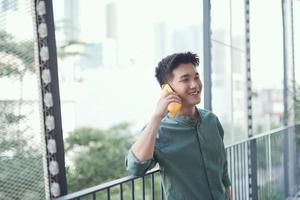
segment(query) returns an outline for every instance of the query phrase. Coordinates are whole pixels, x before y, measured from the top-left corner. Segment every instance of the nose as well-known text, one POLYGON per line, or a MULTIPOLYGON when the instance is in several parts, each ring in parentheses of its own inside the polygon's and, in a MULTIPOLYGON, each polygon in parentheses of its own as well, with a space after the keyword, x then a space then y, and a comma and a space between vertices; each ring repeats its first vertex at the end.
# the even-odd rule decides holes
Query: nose
MULTIPOLYGON (((198 87, 199 85, 199 82, 196 80, 192 80, 190 84, 190 88, 193 88, 191 89, 198 87)), ((201 85, 201 82, 200 84, 201 85)), ((200 86, 200 87, 201 87, 201 86, 200 86)))

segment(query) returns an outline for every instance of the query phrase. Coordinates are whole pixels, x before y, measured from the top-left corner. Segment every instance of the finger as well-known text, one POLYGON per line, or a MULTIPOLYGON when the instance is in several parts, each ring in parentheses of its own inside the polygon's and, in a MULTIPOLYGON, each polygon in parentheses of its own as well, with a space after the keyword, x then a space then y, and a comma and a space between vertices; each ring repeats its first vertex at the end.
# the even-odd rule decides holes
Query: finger
POLYGON ((162 90, 161 93, 161 98, 163 98, 173 94, 173 95, 177 93, 173 92, 171 92, 164 90, 162 90))
POLYGON ((170 96, 166 97, 166 100, 169 102, 167 103, 174 102, 181 103, 181 98, 176 95, 168 95, 170 96))

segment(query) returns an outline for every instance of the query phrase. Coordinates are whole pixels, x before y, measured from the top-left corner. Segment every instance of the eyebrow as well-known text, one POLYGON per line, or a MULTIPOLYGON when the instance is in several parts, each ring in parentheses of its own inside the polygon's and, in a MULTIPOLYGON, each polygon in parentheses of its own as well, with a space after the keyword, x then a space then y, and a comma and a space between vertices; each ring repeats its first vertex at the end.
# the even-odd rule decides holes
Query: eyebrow
MULTIPOLYGON (((183 74, 185 75, 180 76, 180 79, 187 78, 191 75, 188 74, 183 74)), ((196 71, 195 76, 199 76, 199 73, 197 72, 196 71)))

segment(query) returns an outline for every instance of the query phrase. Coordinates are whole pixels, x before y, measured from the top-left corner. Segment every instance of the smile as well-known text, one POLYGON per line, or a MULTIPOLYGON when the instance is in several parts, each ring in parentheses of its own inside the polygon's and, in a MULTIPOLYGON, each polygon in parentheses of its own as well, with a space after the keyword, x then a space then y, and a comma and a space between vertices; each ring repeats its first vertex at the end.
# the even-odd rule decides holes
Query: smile
POLYGON ((189 93, 189 95, 197 95, 201 92, 200 91, 196 91, 192 93, 189 93))

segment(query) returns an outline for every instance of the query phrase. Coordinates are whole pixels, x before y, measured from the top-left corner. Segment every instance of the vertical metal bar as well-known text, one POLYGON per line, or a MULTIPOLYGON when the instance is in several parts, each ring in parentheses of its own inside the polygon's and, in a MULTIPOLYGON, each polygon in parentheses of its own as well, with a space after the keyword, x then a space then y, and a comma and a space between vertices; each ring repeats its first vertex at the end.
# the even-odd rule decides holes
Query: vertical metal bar
POLYGON ((237 188, 238 178, 236 168, 237 170, 236 159, 237 161, 236 154, 236 146, 234 146, 233 149, 233 153, 234 167, 234 175, 235 179, 234 190, 234 195, 237 199, 237 195, 238 193, 237 188))
MULTIPOLYGON (((293 47, 291 47, 292 65, 292 84, 293 88, 292 86, 293 92, 292 90, 293 98, 294 99, 295 99, 296 91, 296 86, 295 69, 295 55, 294 51, 295 53, 294 40, 294 16, 293 11, 294 13, 293 8, 293 0, 290 0, 290 4, 291 20, 291 46, 293 47)), ((294 114, 293 118, 295 119, 295 112, 294 110, 294 114)))
MULTIPOLYGON (((244 0, 245 4, 245 30, 246 60, 246 81, 247 103, 247 128, 248 138, 251 138, 253 135, 253 131, 252 110, 252 86, 251 69, 251 65, 250 36, 250 0, 244 0)), ((252 169, 252 156, 251 145, 252 147, 251 141, 247 143, 248 167, 248 172, 249 196, 249 200, 256 200, 257 198, 257 189, 255 185, 253 191, 252 184, 253 183, 252 176, 253 178, 252 169), (253 197, 253 192, 256 193, 253 197)), ((257 183, 256 178, 253 182, 257 183)))
POLYGON ((232 177, 232 191, 233 199, 235 199, 235 185, 236 181, 234 180, 236 180, 235 173, 234 168, 235 170, 234 159, 234 146, 230 147, 231 163, 232 171, 231 169, 232 177))
POLYGON ((110 188, 107 188, 107 200, 110 200, 110 188))
POLYGON ((143 175, 142 180, 142 199, 145 200, 145 178, 143 175))
POLYGON ((203 49, 204 69, 204 108, 208 110, 212 110, 212 105, 211 98, 212 100, 211 89, 211 12, 210 14, 211 10, 210 0, 204 0, 203 3, 203 49))
POLYGON ((244 164, 244 156, 245 158, 244 153, 244 143, 242 143, 241 146, 241 179, 242 189, 241 193, 242 197, 241 199, 243 200, 244 198, 244 190, 245 192, 244 183, 245 180, 244 167, 245 169, 244 164))
MULTIPOLYGON (((56 133, 52 134, 54 141, 55 139, 56 147, 55 160, 58 164, 59 169, 59 173, 51 178, 49 173, 49 180, 54 178, 54 179, 59 185, 60 192, 59 196, 66 195, 67 193, 67 186, 65 169, 64 148, 63 138, 62 131, 61 114, 58 77, 57 62, 56 44, 55 37, 55 30, 53 14, 53 8, 52 1, 41 1, 35 0, 34 2, 37 25, 38 27, 42 22, 46 24, 48 34, 45 38, 41 38, 38 33, 38 47, 40 52, 42 48, 47 52, 49 59, 42 61, 43 57, 39 56, 40 70, 42 72, 42 64, 49 68, 51 77, 51 84, 44 86, 41 78, 41 84, 43 89, 48 89, 52 97, 53 105, 51 109, 52 115, 54 119, 54 123, 55 125, 54 130, 51 131, 56 133), (37 6, 42 4, 43 2, 46 10, 45 14, 40 14, 38 11, 37 6), (47 44, 47 45, 42 44, 43 42, 47 44), (45 39, 46 41, 41 41, 45 39), (42 21, 42 17, 44 21, 42 21)), ((47 157, 53 156, 48 151, 46 147, 47 157)), ((44 118, 46 118, 47 110, 43 110, 44 118)), ((46 166, 49 168, 49 161, 46 166)), ((46 127, 46 122, 44 122, 44 127, 46 127)), ((44 98, 44 94, 42 94, 42 98, 44 98)), ((45 132, 47 132, 47 128, 45 128, 45 132)))
POLYGON ((123 200, 123 184, 121 182, 120 187, 120 200, 123 200))
POLYGON ((132 194, 131 192, 132 196, 132 200, 135 200, 135 191, 134 182, 134 178, 131 182, 131 186, 132 194))
POLYGON ((257 188, 257 153, 256 138, 255 140, 251 140, 250 142, 251 160, 251 182, 252 194, 252 198, 253 200, 257 200, 258 199, 257 188))
POLYGON ((288 163, 289 161, 289 147, 288 134, 284 134, 284 154, 283 158, 284 162, 283 160, 284 166, 284 190, 285 198, 288 198, 289 194, 289 169, 288 171, 289 167, 288 163))
POLYGON ((285 9, 286 3, 285 5, 286 0, 281 0, 282 19, 283 35, 283 77, 283 90, 284 108, 284 114, 283 125, 286 126, 288 125, 288 75, 287 71, 288 67, 287 58, 287 48, 286 39, 287 41, 286 32, 286 16, 285 9))
MULTIPOLYGON (((261 163, 258 163, 257 168, 258 172, 257 170, 257 182, 260 187, 259 189, 258 187, 258 195, 262 196, 264 194, 260 191, 262 191, 261 188, 262 186, 263 188, 262 184, 262 180, 263 182, 262 177, 262 170, 263 172, 262 167, 260 164, 261 163)), ((262 143, 261 140, 257 139, 257 144, 258 146, 262 144, 259 143, 262 143)), ((256 154, 262 156, 263 154, 263 152, 259 152, 256 154)))
POLYGON ((264 137, 263 140, 264 140, 265 150, 265 159, 266 163, 265 170, 263 174, 263 178, 265 185, 267 189, 265 190, 268 191, 264 194, 266 194, 266 199, 267 197, 268 193, 269 195, 269 190, 268 175, 268 169, 269 165, 268 154, 268 141, 266 137, 264 137))
POLYGON ((269 170, 268 168, 269 174, 269 184, 271 188, 272 176, 272 156, 271 141, 271 135, 268 135, 268 152, 269 150, 268 154, 269 153, 268 155, 269 159, 268 157, 269 165, 269 170))
MULTIPOLYGON (((283 37, 283 92, 284 106, 284 110, 283 125, 286 126, 288 125, 288 79, 287 70, 288 66, 287 59, 287 48, 286 39, 287 41, 286 32, 286 14, 285 10, 286 6, 286 0, 281 0, 282 21, 283 37)), ((284 139, 284 144, 285 142, 284 149, 284 184, 285 197, 286 199, 289 195, 289 191, 288 164, 289 161, 288 156, 288 138, 287 134, 285 134, 284 139)))
POLYGON ((236 145, 236 152, 235 150, 237 165, 236 163, 237 177, 237 185, 236 183, 237 189, 237 198, 240 199, 240 175, 239 170, 240 172, 239 167, 239 159, 238 155, 239 155, 238 153, 239 149, 239 145, 236 145))
POLYGON ((242 143, 240 144, 241 148, 240 151, 240 155, 241 171, 241 200, 245 199, 244 198, 244 162, 243 157, 244 159, 243 153, 244 143, 242 143))
POLYGON ((242 151, 241 153, 242 149, 242 144, 239 144, 239 152, 238 150, 239 158, 239 166, 240 174, 239 172, 240 176, 240 199, 242 199, 242 198, 243 192, 242 194, 243 189, 242 184, 243 184, 243 180, 242 167, 242 151))
POLYGON ((245 142, 244 145, 244 153, 243 151, 244 159, 244 189, 245 189, 244 194, 244 198, 245 200, 249 199, 247 198, 248 192, 247 194, 248 188, 247 182, 248 178, 247 167, 248 166, 247 159, 247 142, 245 142))
POLYGON ((239 162, 239 156, 238 158, 239 154, 238 153, 239 149, 239 145, 236 145, 235 155, 236 157, 237 163, 236 161, 236 166, 237 182, 236 186, 237 188, 237 194, 236 192, 237 196, 237 199, 240 199, 240 177, 239 162))
POLYGON ((96 194, 97 193, 93 192, 93 200, 96 200, 96 194))
POLYGON ((151 177, 151 199, 154 200, 155 196, 155 190, 154 179, 154 175, 152 172, 151 177))
POLYGON ((164 192, 162 182, 161 185, 161 200, 164 200, 164 192))
POLYGON ((248 125, 247 130, 248 136, 249 138, 253 136, 252 117, 252 87, 251 68, 251 63, 250 44, 250 2, 249 0, 245 0, 245 36, 246 42, 245 40, 246 48, 246 79, 247 77, 246 82, 247 102, 247 123, 248 125))

